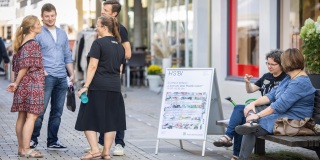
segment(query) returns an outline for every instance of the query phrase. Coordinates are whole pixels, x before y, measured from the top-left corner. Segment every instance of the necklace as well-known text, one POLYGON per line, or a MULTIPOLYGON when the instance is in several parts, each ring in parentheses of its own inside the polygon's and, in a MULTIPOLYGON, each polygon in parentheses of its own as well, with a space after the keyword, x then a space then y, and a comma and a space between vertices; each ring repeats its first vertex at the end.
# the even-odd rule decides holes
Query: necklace
POLYGON ((297 77, 302 70, 301 70, 291 78, 291 80, 297 77))

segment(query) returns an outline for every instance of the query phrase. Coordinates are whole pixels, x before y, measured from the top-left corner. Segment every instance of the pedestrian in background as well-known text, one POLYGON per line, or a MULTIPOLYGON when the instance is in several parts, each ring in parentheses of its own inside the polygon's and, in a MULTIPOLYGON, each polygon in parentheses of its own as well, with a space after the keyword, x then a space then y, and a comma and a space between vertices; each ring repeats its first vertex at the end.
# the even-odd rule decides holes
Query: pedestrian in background
POLYGON ((1 67, 0 70, 0 75, 5 75, 5 72, 4 72, 7 68, 8 64, 10 61, 9 57, 8 56, 6 48, 4 43, 5 43, 0 36, 0 65, 2 62, 2 58, 4 61, 4 66, 3 70, 1 67))
POLYGON ((29 144, 36 119, 37 119, 38 115, 42 113, 44 109, 44 68, 42 60, 42 54, 40 50, 40 45, 34 39, 37 34, 41 33, 41 25, 39 19, 35 16, 31 15, 24 18, 21 25, 17 28, 14 42, 14 46, 13 67, 14 77, 12 81, 8 86, 7 91, 14 93, 13 104, 10 112, 19 112, 16 124, 16 134, 18 141, 18 153, 21 157, 42 158, 43 156, 41 153, 31 149, 29 144))
POLYGON ((50 98, 51 100, 51 107, 49 116, 48 129, 47 146, 48 150, 57 150, 64 151, 68 148, 58 141, 58 133, 64 106, 66 94, 67 86, 67 74, 66 67, 70 76, 70 81, 73 81, 74 79, 73 65, 72 54, 70 50, 69 43, 67 35, 65 31, 55 26, 56 18, 57 14, 55 6, 49 3, 47 3, 42 6, 41 10, 42 22, 43 22, 42 33, 36 36, 36 41, 40 43, 41 49, 43 55, 43 59, 45 74, 45 87, 44 108, 44 112, 40 114, 36 121, 30 144, 31 147, 34 148, 38 145, 38 139, 42 125, 44 115, 48 105, 50 98))
POLYGON ((125 63, 125 50, 122 45, 118 26, 117 19, 110 16, 103 16, 98 18, 96 28, 97 33, 101 38, 95 40, 92 45, 88 57, 90 57, 85 84, 82 89, 78 92, 78 96, 85 92, 87 93, 89 101, 85 104, 81 103, 75 127, 76 130, 80 131, 84 131, 91 148, 88 154, 81 157, 81 159, 87 159, 101 157, 103 159, 110 159, 110 149, 115 136, 115 131, 125 130, 126 128, 125 109, 124 102, 121 91, 121 81, 120 76, 122 71, 123 63, 125 63), (104 147, 102 153, 100 153, 97 140, 97 132, 104 134, 104 147))

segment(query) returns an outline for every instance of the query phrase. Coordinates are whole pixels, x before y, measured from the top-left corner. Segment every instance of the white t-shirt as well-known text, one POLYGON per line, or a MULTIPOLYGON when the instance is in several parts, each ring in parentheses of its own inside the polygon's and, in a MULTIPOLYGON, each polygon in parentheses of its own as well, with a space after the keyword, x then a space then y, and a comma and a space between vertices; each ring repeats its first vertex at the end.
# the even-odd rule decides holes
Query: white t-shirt
POLYGON ((48 29, 53 37, 53 38, 56 43, 57 39, 56 29, 51 29, 53 30, 49 29, 48 29))

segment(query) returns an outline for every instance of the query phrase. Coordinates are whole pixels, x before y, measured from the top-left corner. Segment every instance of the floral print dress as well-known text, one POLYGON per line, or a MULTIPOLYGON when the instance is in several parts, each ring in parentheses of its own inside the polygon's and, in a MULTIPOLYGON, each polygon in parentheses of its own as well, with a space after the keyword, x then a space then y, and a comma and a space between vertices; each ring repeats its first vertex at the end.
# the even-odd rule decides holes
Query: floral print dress
POLYGON ((45 81, 44 72, 44 68, 42 58, 42 54, 40 50, 40 44, 33 39, 28 41, 21 46, 16 54, 14 54, 12 62, 13 62, 13 71, 16 78, 19 71, 24 68, 29 68, 27 72, 22 79, 17 89, 14 94, 13 103, 11 110, 11 112, 15 112, 24 111, 29 113, 38 114, 42 113, 44 110, 44 85, 45 81))

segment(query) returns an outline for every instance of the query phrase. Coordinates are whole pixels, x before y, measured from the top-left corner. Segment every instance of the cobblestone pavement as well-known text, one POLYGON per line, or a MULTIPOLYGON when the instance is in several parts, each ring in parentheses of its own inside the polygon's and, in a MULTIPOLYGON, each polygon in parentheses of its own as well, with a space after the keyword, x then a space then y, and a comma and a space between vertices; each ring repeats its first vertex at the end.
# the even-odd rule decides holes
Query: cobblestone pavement
MULTIPOLYGON (((202 141, 194 140, 183 140, 183 149, 180 148, 179 140, 160 140, 158 156, 154 154, 156 144, 161 102, 161 95, 150 91, 144 87, 139 88, 133 87, 125 92, 127 96, 125 99, 127 123, 127 129, 125 137, 125 156, 113 156, 112 160, 170 160, 199 159, 227 160, 232 156, 232 152, 231 148, 221 148, 212 146, 212 142, 220 137, 219 135, 210 135, 207 137, 205 158, 201 156, 202 145, 202 141)), ((43 159, 58 160, 65 160, 78 159, 84 154, 83 149, 89 147, 83 132, 76 131, 74 127, 78 111, 78 105, 75 113, 65 109, 63 114, 59 132, 59 140, 68 147, 68 151, 61 152, 55 151, 48 151, 46 147, 47 123, 50 105, 44 119, 43 125, 39 139, 39 146, 36 148, 46 155, 43 159)), ((0 151, 0 160, 9 160, 26 159, 17 156, 17 140, 15 134, 15 122, 18 114, 10 112, 13 94, 4 91, 9 82, 0 76, 0 151)), ((312 151, 300 148, 292 148, 270 142, 266 142, 266 151, 271 152, 280 150, 296 152, 312 158, 317 159, 316 154, 312 151)), ((232 106, 228 104, 224 104, 224 117, 229 117, 232 111, 232 106)))

